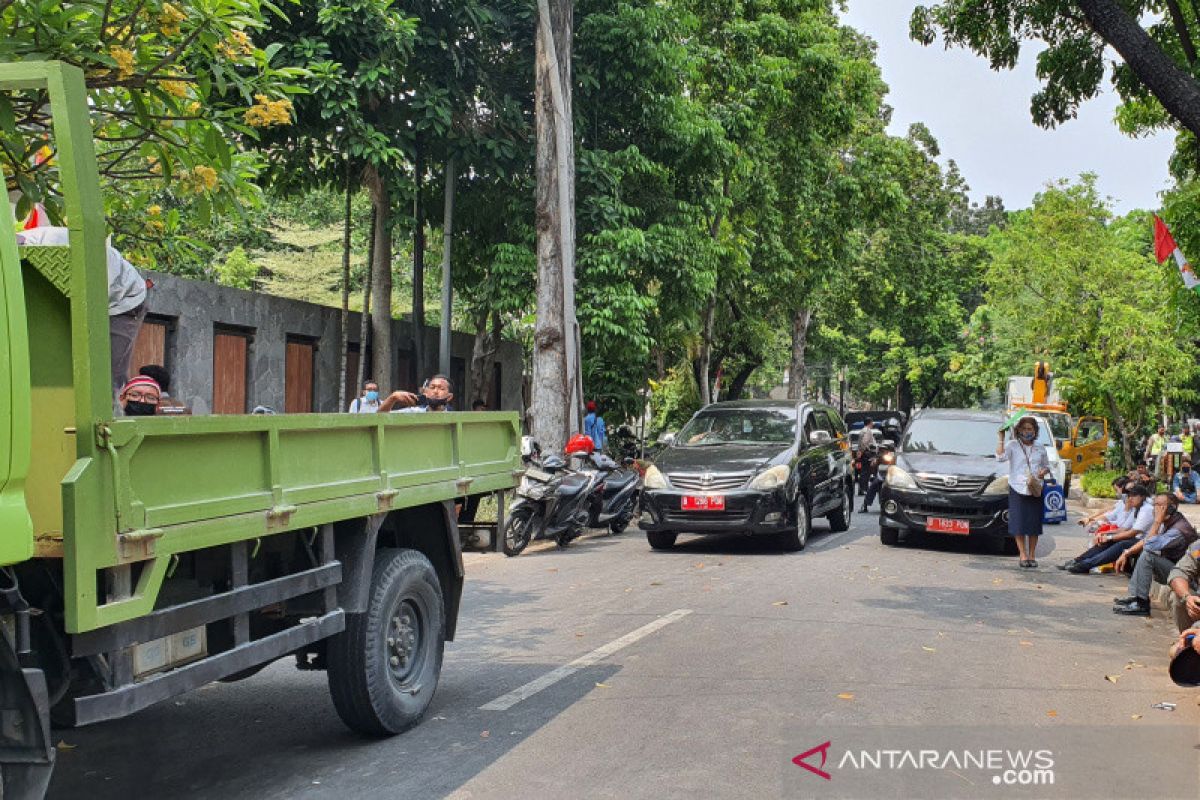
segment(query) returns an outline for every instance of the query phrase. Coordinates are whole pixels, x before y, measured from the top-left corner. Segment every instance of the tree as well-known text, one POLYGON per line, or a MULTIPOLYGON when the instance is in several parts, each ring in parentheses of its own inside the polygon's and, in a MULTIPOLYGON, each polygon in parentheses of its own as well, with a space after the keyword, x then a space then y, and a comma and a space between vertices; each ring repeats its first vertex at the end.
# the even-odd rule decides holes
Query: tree
POLYGON ((1105 74, 1105 48, 1110 45, 1125 61, 1114 71, 1113 82, 1127 104, 1121 115, 1124 127, 1162 126, 1168 116, 1194 136, 1200 136, 1200 82, 1195 73, 1197 55, 1194 41, 1199 23, 1193 3, 1170 0, 1019 0, 999 3, 988 0, 957 0, 915 8, 911 22, 912 37, 928 46, 940 32, 948 45, 963 46, 988 59, 993 69, 1010 69, 1016 64, 1024 39, 1045 42, 1046 48, 1037 56, 1037 72, 1044 85, 1032 98, 1031 111, 1035 123, 1049 128, 1074 117, 1080 104, 1098 93, 1105 74))

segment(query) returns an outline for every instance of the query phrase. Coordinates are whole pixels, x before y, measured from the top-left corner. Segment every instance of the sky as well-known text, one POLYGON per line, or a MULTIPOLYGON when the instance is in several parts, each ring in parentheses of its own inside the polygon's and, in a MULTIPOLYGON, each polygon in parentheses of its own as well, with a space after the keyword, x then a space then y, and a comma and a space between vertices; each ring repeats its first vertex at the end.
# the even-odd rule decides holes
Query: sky
POLYGON ((965 49, 945 50, 941 39, 926 48, 908 38, 908 19, 919 0, 851 0, 843 21, 870 36, 878 44, 878 62, 890 90, 885 101, 894 109, 890 132, 902 136, 913 122, 925 122, 938 141, 943 157, 955 160, 971 189, 971 199, 980 203, 986 195, 1000 195, 1009 211, 1027 207, 1048 182, 1061 178, 1074 178, 1084 172, 1097 173, 1099 192, 1111 198, 1115 212, 1159 208, 1158 193, 1170 186, 1166 163, 1174 146, 1171 132, 1135 140, 1120 133, 1112 120, 1118 99, 1106 83, 1104 94, 1082 105, 1077 118, 1049 131, 1033 124, 1029 111, 1030 99, 1039 86, 1035 73, 1035 45, 1027 44, 1014 71, 992 72, 986 60, 965 49))

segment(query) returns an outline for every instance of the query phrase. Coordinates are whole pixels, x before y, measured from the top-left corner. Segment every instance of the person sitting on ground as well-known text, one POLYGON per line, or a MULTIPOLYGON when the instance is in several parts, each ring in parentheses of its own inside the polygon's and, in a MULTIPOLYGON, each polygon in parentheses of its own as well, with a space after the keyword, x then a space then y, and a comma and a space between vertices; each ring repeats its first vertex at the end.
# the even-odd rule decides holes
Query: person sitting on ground
POLYGON ((1168 576, 1167 582, 1171 592, 1171 609, 1178 630, 1183 631, 1200 624, 1200 545, 1194 545, 1178 560, 1168 576))
POLYGON ((160 400, 157 411, 157 415, 192 415, 192 410, 185 404, 169 395, 170 376, 165 367, 155 364, 148 364, 139 368, 139 374, 151 378, 158 383, 161 390, 160 400))
POLYGON ((1148 465, 1144 463, 1137 464, 1134 474, 1134 479, 1143 485, 1152 496, 1156 491, 1157 479, 1152 473, 1148 465))
POLYGON ((1120 476, 1112 482, 1112 486, 1117 496, 1114 504, 1108 511, 1102 508, 1091 515, 1078 519, 1076 523, 1087 528, 1089 534, 1094 534, 1097 528, 1104 525, 1116 525, 1125 514, 1124 489, 1129 480, 1128 476, 1120 476))
POLYGON ((1165 584, 1177 561, 1184 556, 1188 548, 1197 538, 1197 532, 1189 521, 1179 512, 1177 499, 1171 493, 1164 492, 1154 496, 1154 524, 1143 540, 1137 542, 1120 555, 1114 566, 1119 573, 1135 558, 1127 596, 1114 601, 1114 613, 1136 616, 1150 616, 1149 594, 1152 582, 1156 580, 1165 584))
POLYGON ((348 413, 354 414, 359 413, 375 413, 379 410, 380 404, 379 388, 377 383, 373 380, 364 380, 362 393, 349 403, 348 413))
POLYGON ((442 374, 436 374, 427 381, 418 395, 402 390, 393 392, 380 402, 378 413, 415 413, 453 411, 451 404, 453 399, 452 384, 449 378, 442 374))
POLYGON ((1080 555, 1059 567, 1075 574, 1085 574, 1097 567, 1115 562, 1120 555, 1149 531, 1153 524, 1154 516, 1153 506, 1146 501, 1150 493, 1139 483, 1133 482, 1127 489, 1124 504, 1124 514, 1112 522, 1118 526, 1118 530, 1105 532, 1098 531, 1092 536, 1093 546, 1080 555))
MULTIPOLYGON (((129 373, 134 344, 147 311, 148 281, 109 243, 107 249, 107 286, 109 325, 111 382, 114 392, 122 390, 129 373)), ((44 226, 21 231, 17 235, 17 244, 25 246, 69 246, 69 228, 57 226, 44 226)))
POLYGON ((158 383, 152 378, 142 375, 138 375, 128 380, 121 389, 118 398, 120 404, 126 416, 153 416, 157 413, 157 409, 161 398, 161 389, 158 383))
POLYGON ((1196 474, 1192 469, 1190 461, 1185 459, 1181 464, 1180 470, 1175 476, 1172 482, 1172 493, 1179 502, 1193 504, 1197 503, 1197 495, 1196 474))

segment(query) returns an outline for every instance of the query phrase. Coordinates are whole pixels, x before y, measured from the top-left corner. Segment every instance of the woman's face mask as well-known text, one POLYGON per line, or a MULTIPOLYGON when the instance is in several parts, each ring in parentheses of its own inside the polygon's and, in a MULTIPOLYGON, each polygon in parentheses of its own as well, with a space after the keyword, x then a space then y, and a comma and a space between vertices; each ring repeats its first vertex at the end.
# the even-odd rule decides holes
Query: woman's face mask
POLYGON ((1032 431, 1025 429, 1020 431, 1018 435, 1021 440, 1026 443, 1031 443, 1035 440, 1037 435, 1035 431, 1032 431))

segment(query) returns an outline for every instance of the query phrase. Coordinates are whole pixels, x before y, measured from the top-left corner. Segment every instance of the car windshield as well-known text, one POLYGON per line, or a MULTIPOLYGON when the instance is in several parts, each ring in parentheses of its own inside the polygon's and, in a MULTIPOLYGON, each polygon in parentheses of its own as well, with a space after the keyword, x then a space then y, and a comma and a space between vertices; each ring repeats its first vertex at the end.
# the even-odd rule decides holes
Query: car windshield
POLYGON ((675 441, 677 446, 692 447, 731 444, 791 444, 795 441, 797 423, 795 411, 791 409, 729 409, 708 411, 696 416, 680 431, 675 441))
POLYGON ((1057 439, 1071 439, 1071 425, 1070 418, 1064 414, 1048 414, 1041 417, 1048 424, 1053 435, 1057 439))
POLYGON ((985 457, 994 457, 997 444, 997 432, 1001 426, 998 422, 989 420, 968 419, 927 418, 915 420, 905 434, 901 447, 904 452, 917 452, 985 457))

